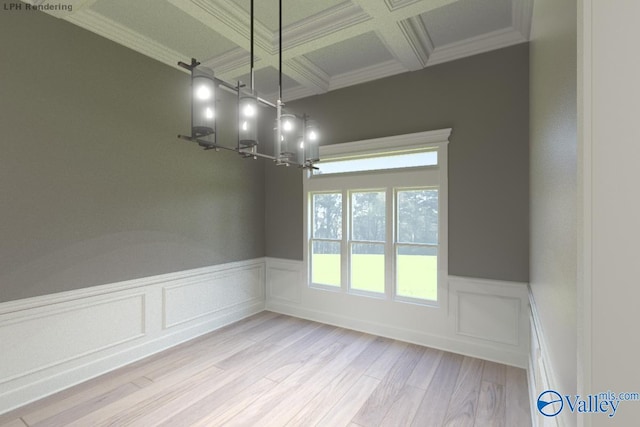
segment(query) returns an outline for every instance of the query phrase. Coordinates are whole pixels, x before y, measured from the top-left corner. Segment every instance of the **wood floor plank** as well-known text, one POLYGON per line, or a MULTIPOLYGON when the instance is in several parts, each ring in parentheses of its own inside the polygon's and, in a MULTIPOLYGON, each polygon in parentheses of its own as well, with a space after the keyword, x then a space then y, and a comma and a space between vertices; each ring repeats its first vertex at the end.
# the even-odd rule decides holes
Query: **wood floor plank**
POLYGON ((348 425, 369 397, 379 384, 380 380, 369 376, 363 375, 351 388, 327 413, 318 423, 313 425, 322 426, 337 426, 348 425))
POLYGON ((23 422, 20 418, 16 418, 18 419, 13 419, 9 421, 3 422, 5 421, 0 421, 1 422, 0 427, 27 427, 27 424, 23 422))
MULTIPOLYGON (((193 423, 199 422, 200 418, 194 415, 202 408, 211 408, 226 407, 228 401, 236 395, 243 393, 245 389, 252 387, 255 383, 266 377, 275 370, 279 370, 283 367, 294 366, 299 367, 305 364, 298 363, 300 358, 306 361, 318 353, 324 348, 334 341, 340 329, 322 324, 319 328, 315 328, 306 335, 287 347, 281 348, 275 345, 276 352, 267 356, 257 364, 246 366, 240 366, 235 369, 229 369, 219 376, 217 386, 207 395, 187 409, 176 415, 170 419, 186 419, 193 423)), ((168 422, 166 426, 172 426, 168 422)))
POLYGON ((387 374, 385 375, 380 384, 363 405, 352 421, 362 426, 373 426, 378 424, 385 416, 388 411, 398 398, 400 393, 424 352, 423 347, 412 344, 406 346, 405 350, 401 353, 387 374))
POLYGON ((391 340, 378 337, 372 337, 374 338, 367 346, 339 375, 335 377, 310 401, 305 404, 289 422, 286 426, 309 426, 316 425, 320 420, 326 416, 328 412, 353 386, 374 361, 380 356, 391 343, 391 340))
POLYGON ((299 411, 303 407, 326 387, 332 380, 340 375, 366 348, 373 339, 372 335, 357 333, 352 335, 351 342, 347 346, 340 339, 336 342, 346 346, 321 369, 317 370, 315 374, 301 383, 293 382, 294 374, 281 383, 283 397, 275 400, 274 404, 268 412, 263 414, 259 424, 264 427, 281 427, 293 418, 299 411), (287 389, 291 392, 283 391, 287 389))
POLYGON ((411 425, 417 427, 442 427, 449 403, 449 402, 454 391, 457 379, 464 357, 456 354, 445 352, 441 359, 436 372, 426 392, 413 420, 411 425))
POLYGON ((262 341, 277 333, 282 329, 285 328, 291 324, 292 318, 287 316, 278 315, 267 322, 259 323, 248 329, 241 332, 239 335, 246 339, 250 339, 256 341, 262 341))
POLYGON ((483 361, 479 359, 470 357, 465 357, 461 366, 454 391, 451 397, 445 418, 444 425, 466 426, 473 427, 476 413, 482 378, 483 365, 483 361))
POLYGON ((214 366, 194 366, 178 372, 136 392, 129 395, 127 399, 118 400, 66 425, 70 427, 81 427, 90 426, 95 427, 105 425, 126 425, 145 413, 152 412, 157 408, 170 402, 176 396, 189 390, 192 385, 205 381, 210 383, 222 370, 214 366))
POLYGON ((263 378, 245 388, 236 394, 228 395, 222 401, 217 402, 207 399, 207 405, 200 404, 195 407, 191 407, 160 424, 159 426, 168 427, 206 427, 222 425, 234 417, 245 408, 249 406, 257 399, 273 388, 277 384, 272 381, 265 378, 263 378))
POLYGON ((306 340, 308 345, 304 345, 298 346, 298 350, 288 355, 286 359, 281 359, 279 366, 273 366, 273 369, 265 377, 276 382, 282 382, 290 375, 301 367, 311 359, 328 343, 339 342, 339 338, 343 332, 341 329, 328 326, 323 326, 321 330, 325 332, 322 338, 313 338, 306 340), (286 363, 281 363, 286 361, 286 363))
POLYGON ((490 361, 484 361, 483 372, 482 376, 483 380, 504 386, 506 386, 506 365, 497 363, 490 361))
POLYGON ((484 426, 500 427, 505 426, 505 407, 506 403, 505 386, 491 382, 486 381, 482 381, 477 410, 474 423, 474 427, 486 427, 484 426))
POLYGON ((398 358, 404 351, 409 344, 404 342, 393 340, 390 346, 385 351, 369 368, 364 374, 381 380, 386 376, 396 362, 398 358))
POLYGON ((414 418, 417 411, 426 392, 425 389, 415 387, 407 384, 399 391, 397 398, 382 420, 379 425, 382 427, 388 427, 409 426, 414 418))
POLYGON ((424 352, 420 360, 411 375, 407 381, 407 385, 426 390, 435 374, 438 365, 444 353, 443 351, 425 347, 424 352))
POLYGON ((24 417, 25 422, 31 427, 63 427, 76 420, 112 403, 124 398, 141 389, 133 383, 127 383, 104 394, 87 400, 76 406, 57 413, 54 416, 35 422, 27 416, 24 417))
POLYGON ((224 425, 233 426, 243 426, 262 425, 265 421, 265 417, 278 402, 285 398, 289 393, 295 393, 297 389, 303 386, 315 373, 324 368, 332 361, 332 359, 344 349, 345 345, 341 343, 335 342, 326 347, 324 350, 314 357, 267 393, 258 398, 253 404, 245 409, 230 420, 224 425))
POLYGON ((526 371, 522 369, 509 366, 506 366, 506 425, 517 427, 528 427, 531 425, 529 400, 528 392, 526 371))

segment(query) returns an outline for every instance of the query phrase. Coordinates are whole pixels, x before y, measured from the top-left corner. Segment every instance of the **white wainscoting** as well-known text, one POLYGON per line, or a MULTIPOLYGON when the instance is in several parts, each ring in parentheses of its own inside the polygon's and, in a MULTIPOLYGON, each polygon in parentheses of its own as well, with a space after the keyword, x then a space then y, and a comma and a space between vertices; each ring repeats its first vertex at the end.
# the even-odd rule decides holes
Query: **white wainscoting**
POLYGON ((521 367, 526 369, 528 361, 529 342, 528 295, 528 287, 526 283, 471 278, 455 276, 449 276, 450 325, 454 329, 450 332, 472 346, 488 347, 494 352, 500 355, 497 361, 521 367))
POLYGON ((387 299, 371 298, 340 292, 309 288, 306 284, 304 263, 300 261, 266 258, 266 308, 272 311, 353 329, 507 364, 527 369, 529 353, 529 318, 527 283, 520 283, 449 276, 447 292, 440 297, 440 308, 392 301, 387 299))
POLYGON ((528 380, 531 409, 532 427, 558 427, 563 419, 562 417, 546 417, 539 413, 536 407, 537 397, 544 391, 551 389, 556 389, 551 385, 555 383, 548 359, 544 336, 539 319, 534 298, 531 292, 529 292, 530 309, 528 313, 529 317, 531 334, 530 351, 528 371, 528 380))
POLYGON ((0 414, 9 410, 68 387, 264 310, 265 302, 265 261, 261 258, 144 278, 0 304, 0 414))

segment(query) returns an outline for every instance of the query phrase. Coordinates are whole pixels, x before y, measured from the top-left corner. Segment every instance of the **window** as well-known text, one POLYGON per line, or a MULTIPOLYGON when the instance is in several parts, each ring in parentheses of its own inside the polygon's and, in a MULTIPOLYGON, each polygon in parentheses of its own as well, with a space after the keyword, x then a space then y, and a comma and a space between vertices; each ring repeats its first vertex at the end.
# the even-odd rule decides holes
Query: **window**
POLYGON ((313 283, 329 286, 341 287, 341 248, 342 226, 342 193, 318 193, 313 195, 312 203, 313 220, 311 242, 311 279, 313 283))
POLYGON ((437 300, 438 241, 438 188, 425 188, 421 189, 396 190, 397 230, 395 243, 396 287, 396 295, 403 297, 431 300, 437 300))
MULTIPOLYGON (((320 172, 305 176, 304 188, 307 195, 305 210, 305 258, 308 268, 309 287, 404 302, 437 305, 441 285, 446 276, 446 143, 450 130, 439 133, 439 141, 429 140, 430 132, 409 135, 415 143, 402 146, 393 146, 394 138, 358 142, 321 147, 323 161, 319 164, 320 172)), ((398 138, 406 145, 409 138, 405 135, 398 138)))
POLYGON ((365 291, 385 294, 385 253, 386 231, 386 191, 381 191, 350 192, 350 202, 351 206, 350 215, 351 223, 349 245, 349 253, 350 289, 365 291))
POLYGON ((432 150, 413 153, 392 154, 352 159, 340 159, 332 161, 322 161, 322 167, 313 171, 314 175, 355 172, 379 170, 384 170, 401 168, 437 165, 437 151, 432 150))

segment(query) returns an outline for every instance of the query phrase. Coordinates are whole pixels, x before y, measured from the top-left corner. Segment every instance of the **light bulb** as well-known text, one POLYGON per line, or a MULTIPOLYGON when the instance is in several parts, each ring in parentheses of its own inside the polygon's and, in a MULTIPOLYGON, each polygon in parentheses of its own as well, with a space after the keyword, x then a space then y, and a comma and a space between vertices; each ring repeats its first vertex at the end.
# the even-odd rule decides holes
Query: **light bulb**
POLYGON ((243 111, 244 116, 248 117, 252 117, 255 115, 256 111, 255 107, 253 105, 249 104, 248 104, 244 106, 243 111))
POLYGON ((213 119, 214 115, 214 112, 212 108, 206 108, 205 113, 205 118, 209 119, 213 119))
POLYGON ((316 141, 318 138, 318 134, 313 130, 312 129, 309 133, 308 138, 309 136, 309 140, 314 141, 316 141))
POLYGON ((286 131, 291 131, 293 128, 293 123, 290 121, 288 120, 284 122, 283 126, 283 130, 286 131))
POLYGON ((246 121, 245 120, 242 124, 242 129, 243 131, 247 131, 248 129, 248 122, 246 121))
POLYGON ((196 95, 199 99, 203 100, 207 100, 211 98, 212 94, 212 92, 210 88, 206 86, 202 85, 203 86, 198 87, 196 91, 196 95))

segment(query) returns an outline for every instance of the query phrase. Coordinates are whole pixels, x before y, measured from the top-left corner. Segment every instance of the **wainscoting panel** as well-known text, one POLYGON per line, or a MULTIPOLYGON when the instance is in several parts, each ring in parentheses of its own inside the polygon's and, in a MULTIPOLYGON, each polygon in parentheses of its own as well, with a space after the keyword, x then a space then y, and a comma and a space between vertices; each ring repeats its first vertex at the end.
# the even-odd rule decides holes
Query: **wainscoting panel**
POLYGON ((449 276, 449 287, 451 322, 452 331, 455 336, 462 337, 468 341, 491 347, 511 357, 518 357, 520 367, 527 368, 529 342, 528 295, 528 284, 454 276, 449 276))
POLYGON ((106 300, 102 297, 86 299, 86 304, 71 304, 67 307, 61 304, 50 307, 37 307, 29 315, 7 320, 0 327, 0 340, 2 344, 3 362, 0 366, 0 385, 22 376, 27 375, 88 355, 143 337, 145 333, 144 310, 144 293, 127 297, 115 298, 106 300))
POLYGON ((518 345, 519 336, 518 332, 520 312, 520 301, 516 298, 504 298, 468 292, 457 292, 457 312, 456 333, 468 336, 503 344, 518 345))
POLYGON ((225 264, 133 280, 0 304, 0 414, 17 407, 175 345, 264 310, 265 298, 265 277, 264 258, 225 264))
POLYGON ((240 271, 236 269, 198 276, 180 283, 163 287, 163 300, 164 314, 163 325, 165 329, 170 328, 195 320, 204 316, 212 315, 226 309, 230 309, 240 304, 264 302, 264 264, 257 264, 252 266, 248 266, 240 271), (225 284, 232 282, 234 286, 225 286, 225 284))
POLYGON ((302 280, 301 274, 300 261, 283 260, 271 258, 267 258, 267 262, 268 268, 266 273, 267 275, 267 292, 269 300, 274 301, 278 300, 291 303, 300 303, 300 284, 302 280))

